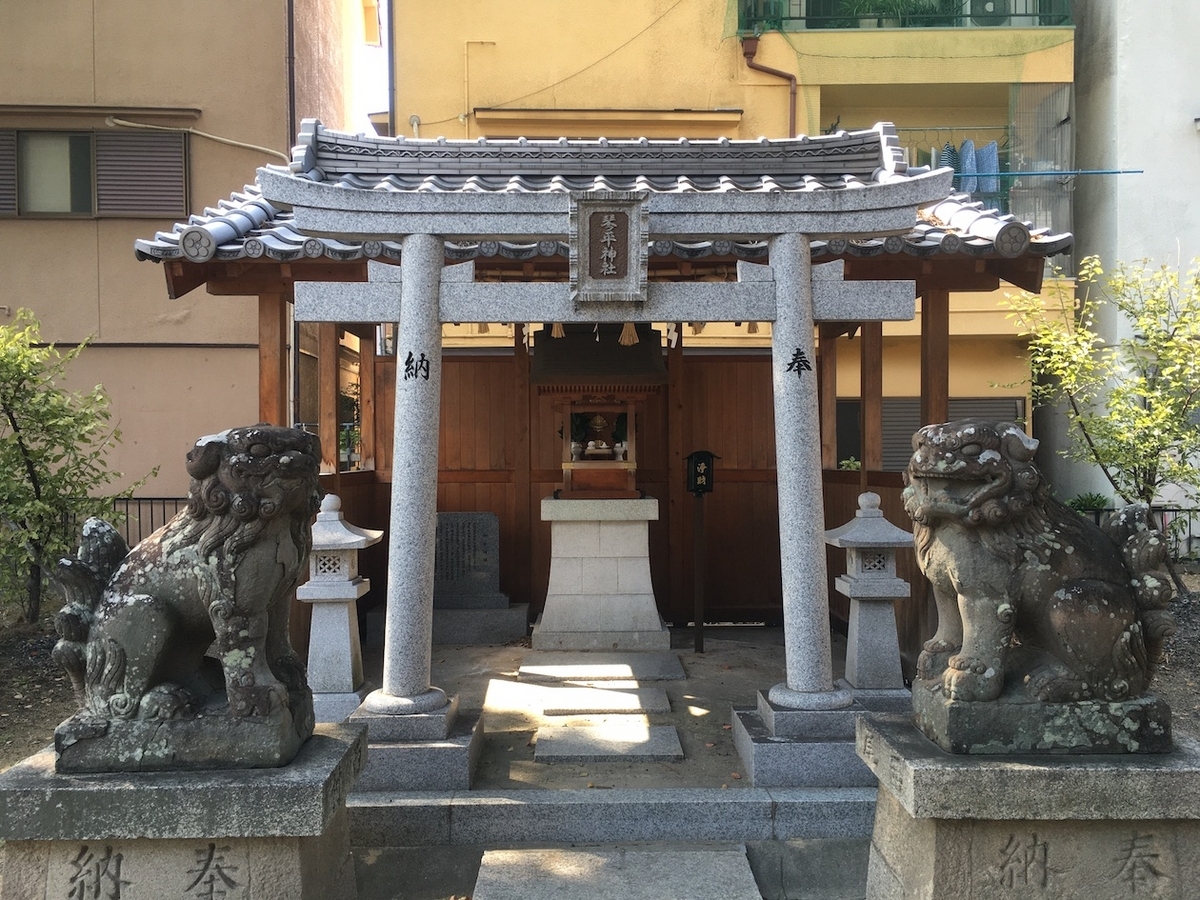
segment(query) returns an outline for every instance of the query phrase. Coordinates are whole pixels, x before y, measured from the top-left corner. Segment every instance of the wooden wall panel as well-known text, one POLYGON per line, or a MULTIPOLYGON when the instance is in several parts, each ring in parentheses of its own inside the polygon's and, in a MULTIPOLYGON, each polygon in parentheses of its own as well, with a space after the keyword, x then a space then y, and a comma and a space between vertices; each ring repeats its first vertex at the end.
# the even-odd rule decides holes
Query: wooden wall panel
MULTIPOLYGON (((774 462, 773 411, 770 357, 766 354, 739 356, 685 356, 683 392, 689 409, 690 427, 684 430, 684 455, 700 448, 717 454, 713 492, 700 501, 705 504, 705 571, 706 621, 778 621, 782 613, 776 477, 774 462)), ((682 584, 673 586, 665 616, 677 622, 691 621, 694 607, 691 557, 693 545, 693 497, 682 502, 684 517, 681 546, 688 559, 683 568, 682 584)))
MULTIPOLYGON (((677 459, 697 449, 708 449, 718 455, 714 493, 705 497, 705 580, 709 621, 780 621, 782 611, 770 355, 696 356, 672 353, 672 386, 644 401, 638 416, 639 487, 660 500, 660 517, 650 528, 652 577, 663 618, 682 625, 693 619, 692 564, 694 498, 675 489, 669 479, 682 478, 677 459), (673 411, 672 397, 684 399, 673 411), (673 547, 683 562, 671 559, 673 547)), ((549 567, 550 529, 540 518, 540 503, 561 482, 561 415, 551 397, 539 396, 527 377, 528 357, 523 347, 506 356, 445 355, 443 363, 442 409, 439 430, 439 511, 494 511, 501 521, 501 585, 514 602, 529 602, 535 615, 544 603, 549 567)), ((395 360, 376 359, 376 504, 385 516, 391 476, 395 360)))

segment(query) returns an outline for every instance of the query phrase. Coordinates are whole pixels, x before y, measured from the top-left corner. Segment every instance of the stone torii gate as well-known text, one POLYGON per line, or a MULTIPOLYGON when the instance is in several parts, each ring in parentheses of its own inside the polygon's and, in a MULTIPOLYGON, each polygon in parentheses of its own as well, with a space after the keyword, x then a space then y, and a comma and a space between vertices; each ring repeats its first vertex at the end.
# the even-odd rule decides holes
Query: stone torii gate
POLYGON ((770 321, 779 501, 786 681, 769 689, 770 703, 793 711, 847 708, 854 697, 833 684, 828 612, 814 336, 815 321, 911 320, 915 311, 914 282, 844 282, 840 263, 812 269, 808 241, 818 236, 862 237, 905 233, 913 227, 918 207, 943 198, 951 191, 951 170, 907 173, 889 125, 855 133, 773 141, 417 141, 344 135, 306 121, 290 169, 267 167, 258 172, 265 200, 294 209, 296 226, 305 233, 347 240, 400 240, 401 266, 370 263, 368 284, 304 283, 296 285, 296 320, 398 323, 393 472, 383 683, 362 706, 393 740, 442 739, 450 728, 457 703, 431 684, 432 611, 441 366, 441 322, 530 322, 770 321), (571 278, 565 283, 476 283, 472 263, 444 266, 445 241, 569 241, 571 278), (659 240, 767 240, 770 265, 739 264, 735 283, 647 282, 647 247, 659 240))

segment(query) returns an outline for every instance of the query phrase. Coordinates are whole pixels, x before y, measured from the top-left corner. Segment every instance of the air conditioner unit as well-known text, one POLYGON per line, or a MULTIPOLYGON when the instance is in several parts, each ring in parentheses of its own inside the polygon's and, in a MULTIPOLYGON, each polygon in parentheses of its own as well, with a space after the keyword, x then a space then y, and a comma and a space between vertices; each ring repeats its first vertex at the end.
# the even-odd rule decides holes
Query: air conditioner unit
POLYGON ((967 0, 964 10, 965 14, 969 15, 971 25, 981 27, 1006 26, 1010 24, 1011 8, 1011 0, 967 0))

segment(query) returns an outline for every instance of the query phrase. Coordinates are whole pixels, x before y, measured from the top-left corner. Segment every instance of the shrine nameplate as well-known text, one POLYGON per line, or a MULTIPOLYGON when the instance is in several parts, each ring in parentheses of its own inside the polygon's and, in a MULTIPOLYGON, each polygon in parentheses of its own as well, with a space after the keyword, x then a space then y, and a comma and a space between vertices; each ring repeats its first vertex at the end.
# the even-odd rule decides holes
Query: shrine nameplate
POLYGON ((587 302, 644 302, 646 298, 648 249, 648 214, 645 192, 572 192, 570 211, 570 287, 572 300, 587 302))

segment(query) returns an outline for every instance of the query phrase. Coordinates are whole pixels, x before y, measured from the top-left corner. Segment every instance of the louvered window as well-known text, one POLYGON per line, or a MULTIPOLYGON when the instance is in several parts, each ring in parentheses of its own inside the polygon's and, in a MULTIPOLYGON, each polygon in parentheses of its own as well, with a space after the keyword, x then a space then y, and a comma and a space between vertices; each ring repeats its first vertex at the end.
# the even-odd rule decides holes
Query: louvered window
POLYGON ((178 133, 0 131, 0 215, 56 216, 169 217, 187 215, 187 154, 186 135, 178 133))
POLYGON ((17 211, 16 176, 16 137, 14 132, 8 132, 0 131, 0 216, 7 215, 15 215, 17 211))
POLYGON ((98 215, 130 216, 135 215, 172 216, 186 214, 186 192, 184 135, 177 133, 138 133, 134 134, 101 132, 95 135, 96 167, 96 202, 98 215))
MULTIPOLYGON (((883 397, 882 402, 882 471, 904 471, 912 454, 911 437, 921 427, 920 399, 915 397, 883 397)), ((948 404, 948 420, 972 417, 988 418, 993 420, 1022 422, 1025 416, 1024 397, 986 397, 982 398, 950 398, 948 404)), ((838 447, 838 459, 850 457, 862 459, 859 426, 859 400, 839 399, 837 403, 838 447)))

